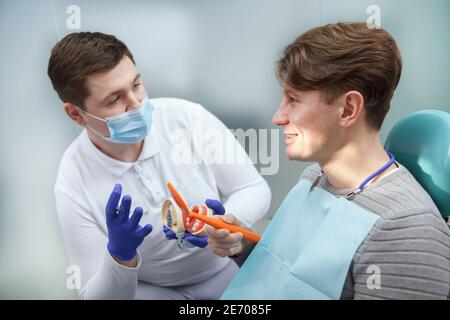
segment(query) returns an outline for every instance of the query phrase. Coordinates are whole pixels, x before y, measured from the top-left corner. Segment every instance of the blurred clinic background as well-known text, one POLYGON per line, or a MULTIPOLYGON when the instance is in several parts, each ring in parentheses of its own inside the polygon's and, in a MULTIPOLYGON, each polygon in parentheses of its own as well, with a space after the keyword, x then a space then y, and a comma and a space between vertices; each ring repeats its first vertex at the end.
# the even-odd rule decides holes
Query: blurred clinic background
MULTIPOLYGON (((230 128, 276 129, 271 123, 272 115, 281 98, 280 88, 273 74, 274 66, 284 47, 299 34, 315 26, 341 21, 366 21, 372 14, 366 10, 372 5, 379 6, 381 26, 392 34, 400 47, 404 63, 402 76, 381 134, 383 141, 394 124, 405 115, 421 109, 434 108, 450 112, 450 0, 172 0, 130 1, 0 0, 0 139, 1 143, 0 176, 0 299, 70 299, 78 297, 76 291, 66 289, 68 261, 65 254, 55 210, 53 187, 60 159, 65 149, 81 130, 65 114, 47 76, 47 65, 51 47, 66 34, 77 31, 99 31, 113 34, 126 43, 133 53, 151 97, 166 96, 183 98, 198 102, 216 115, 230 128), (78 13, 79 25, 72 18, 78 13)), ((288 162, 282 141, 279 153, 279 169, 276 175, 265 175, 274 194, 269 215, 273 213, 307 164, 288 162)))

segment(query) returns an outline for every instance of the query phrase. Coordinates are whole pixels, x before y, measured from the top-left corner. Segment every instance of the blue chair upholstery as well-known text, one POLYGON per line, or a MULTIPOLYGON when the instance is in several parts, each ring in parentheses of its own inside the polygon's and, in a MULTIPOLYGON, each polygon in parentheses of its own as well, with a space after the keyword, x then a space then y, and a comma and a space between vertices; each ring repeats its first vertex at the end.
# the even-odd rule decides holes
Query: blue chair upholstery
POLYGON ((395 155, 397 160, 409 170, 416 179, 429 194, 435 203, 443 217, 447 222, 450 215, 450 114, 439 110, 426 110, 413 113, 400 120, 392 129, 387 138, 385 145, 386 150, 390 150, 395 155))

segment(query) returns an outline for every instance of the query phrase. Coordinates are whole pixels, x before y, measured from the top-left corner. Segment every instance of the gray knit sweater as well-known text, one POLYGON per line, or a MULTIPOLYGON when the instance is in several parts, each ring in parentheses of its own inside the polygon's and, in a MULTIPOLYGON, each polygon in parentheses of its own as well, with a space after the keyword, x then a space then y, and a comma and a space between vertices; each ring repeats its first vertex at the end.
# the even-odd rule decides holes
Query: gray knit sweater
MULTIPOLYGON (((400 165, 400 168, 365 188, 363 192, 355 197, 354 203, 380 216, 380 217, 354 255, 340 299, 445 299, 449 296, 450 280, 450 234, 447 225, 430 197, 414 178, 406 168, 400 165), (375 275, 379 281, 375 280, 375 275)), ((325 175, 321 180, 318 186, 337 196, 344 196, 353 190, 336 189, 330 185, 325 175)), ((300 178, 313 182, 320 173, 319 165, 312 165, 305 169, 300 178)), ((237 259, 238 264, 242 264, 244 259, 237 259)))

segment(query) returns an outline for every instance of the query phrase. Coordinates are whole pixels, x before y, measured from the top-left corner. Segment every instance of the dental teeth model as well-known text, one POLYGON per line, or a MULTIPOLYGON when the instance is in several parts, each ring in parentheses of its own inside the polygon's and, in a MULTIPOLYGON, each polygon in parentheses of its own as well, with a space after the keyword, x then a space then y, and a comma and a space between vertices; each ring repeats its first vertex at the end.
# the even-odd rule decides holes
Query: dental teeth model
MULTIPOLYGON (((182 232, 187 231, 194 235, 201 233, 207 225, 203 222, 194 218, 187 217, 176 203, 174 199, 170 198, 163 202, 161 211, 162 213, 162 223, 177 234, 184 233, 182 232)), ((196 205, 191 208, 191 211, 207 216, 211 216, 212 214, 211 210, 207 206, 203 205, 196 205)))

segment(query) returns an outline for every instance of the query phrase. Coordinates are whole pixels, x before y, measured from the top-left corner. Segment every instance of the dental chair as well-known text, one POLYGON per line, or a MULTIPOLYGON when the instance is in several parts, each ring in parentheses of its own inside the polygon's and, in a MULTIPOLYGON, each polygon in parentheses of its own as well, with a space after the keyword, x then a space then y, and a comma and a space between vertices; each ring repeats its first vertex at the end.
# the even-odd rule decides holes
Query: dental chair
POLYGON ((391 151, 399 162, 406 167, 431 197, 442 215, 449 225, 450 207, 450 113, 431 109, 413 113, 400 120, 391 130, 386 140, 385 149, 391 151))

